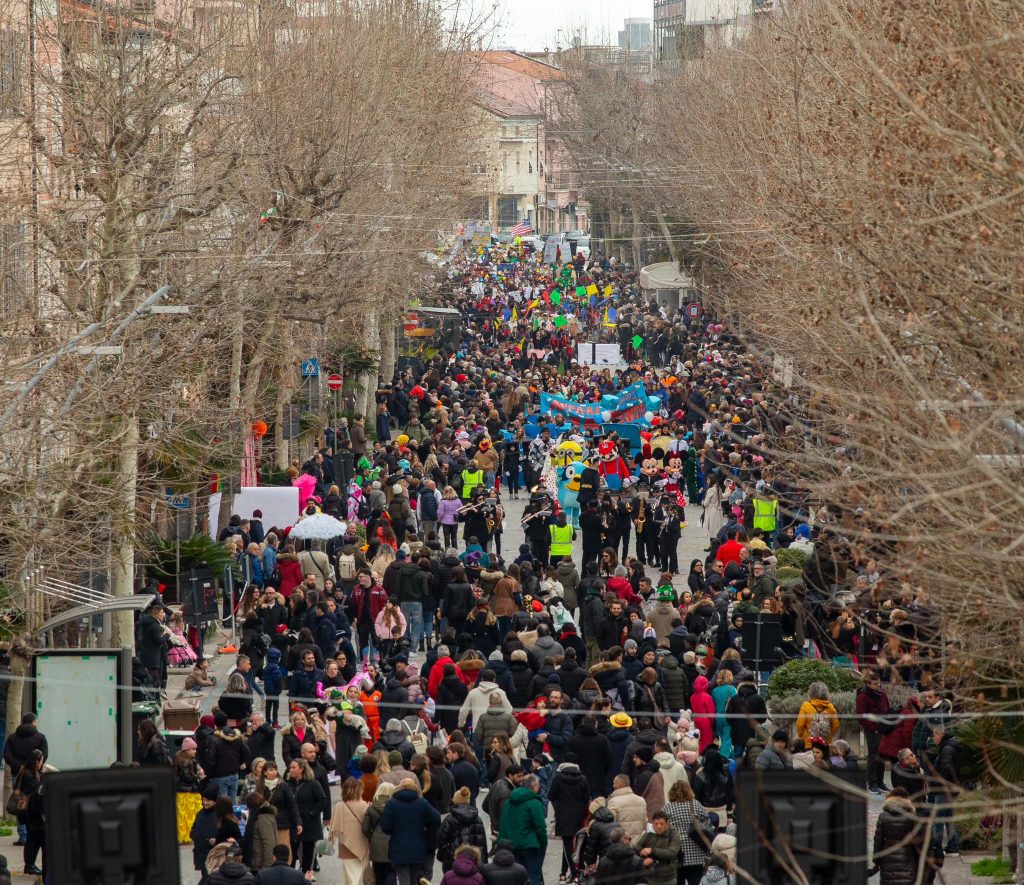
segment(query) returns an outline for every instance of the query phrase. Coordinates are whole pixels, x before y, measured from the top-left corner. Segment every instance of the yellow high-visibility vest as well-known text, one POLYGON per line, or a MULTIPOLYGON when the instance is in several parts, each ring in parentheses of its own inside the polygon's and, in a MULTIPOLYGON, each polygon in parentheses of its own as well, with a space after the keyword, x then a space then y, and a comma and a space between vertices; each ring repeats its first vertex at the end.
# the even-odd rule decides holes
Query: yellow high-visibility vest
POLYGON ((765 532, 773 532, 776 527, 778 507, 778 502, 775 500, 766 500, 755 497, 753 500, 753 517, 752 524, 754 529, 759 529, 765 532))
POLYGON ((550 555, 555 556, 572 556, 572 549, 573 535, 574 531, 572 526, 568 524, 564 526, 550 525, 550 532, 551 541, 550 550, 550 555))
POLYGON ((470 472, 465 468, 461 474, 463 483, 462 492, 462 500, 469 500, 475 488, 483 484, 483 471, 470 472))

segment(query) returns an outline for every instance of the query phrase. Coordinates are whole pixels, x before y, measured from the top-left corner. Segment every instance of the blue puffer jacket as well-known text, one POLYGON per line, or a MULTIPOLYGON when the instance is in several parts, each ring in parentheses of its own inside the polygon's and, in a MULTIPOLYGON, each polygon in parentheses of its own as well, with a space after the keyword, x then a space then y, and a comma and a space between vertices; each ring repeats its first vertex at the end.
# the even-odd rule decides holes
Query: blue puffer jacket
POLYGON ((396 792, 386 806, 379 822, 380 829, 390 836, 400 834, 402 838, 391 838, 389 845, 389 860, 392 865, 422 865, 432 851, 433 838, 428 838, 428 830, 436 833, 441 821, 439 813, 415 790, 405 789, 396 792))

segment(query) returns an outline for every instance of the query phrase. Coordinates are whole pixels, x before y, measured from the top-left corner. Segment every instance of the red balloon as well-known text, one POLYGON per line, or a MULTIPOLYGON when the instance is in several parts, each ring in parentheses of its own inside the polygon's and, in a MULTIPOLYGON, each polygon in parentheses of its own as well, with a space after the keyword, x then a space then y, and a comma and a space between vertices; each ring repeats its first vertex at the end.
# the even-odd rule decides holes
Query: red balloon
POLYGON ((261 439, 269 430, 268 425, 263 420, 258 420, 251 425, 251 429, 254 436, 261 439))

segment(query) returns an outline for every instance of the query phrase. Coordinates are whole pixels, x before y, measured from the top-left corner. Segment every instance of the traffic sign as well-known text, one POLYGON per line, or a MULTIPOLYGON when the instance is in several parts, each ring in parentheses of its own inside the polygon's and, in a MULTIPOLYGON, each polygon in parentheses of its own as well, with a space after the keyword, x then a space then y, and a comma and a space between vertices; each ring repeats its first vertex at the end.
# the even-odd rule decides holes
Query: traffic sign
POLYGON ((697 319, 703 315, 703 307, 698 303, 694 302, 686 305, 685 311, 686 315, 692 319, 697 319))
POLYGON ((189 509, 191 504, 189 495, 176 492, 172 487, 165 487, 165 498, 168 504, 172 509, 179 510, 185 510, 189 509))
POLYGON ((327 376, 327 386, 332 391, 339 391, 343 386, 343 376, 339 374, 333 373, 327 376))
POLYGON ((318 361, 315 357, 302 361, 300 365, 301 372, 301 376, 305 378, 310 377, 319 377, 320 371, 318 361))

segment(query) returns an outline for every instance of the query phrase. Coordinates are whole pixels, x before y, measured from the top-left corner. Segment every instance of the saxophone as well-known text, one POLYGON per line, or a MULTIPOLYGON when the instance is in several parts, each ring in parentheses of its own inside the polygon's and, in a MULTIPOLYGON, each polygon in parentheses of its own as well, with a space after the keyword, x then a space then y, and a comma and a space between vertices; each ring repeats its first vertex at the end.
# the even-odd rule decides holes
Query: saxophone
POLYGON ((640 509, 637 517, 635 521, 635 528, 637 536, 643 534, 646 519, 645 512, 646 509, 641 501, 640 505, 640 509))

